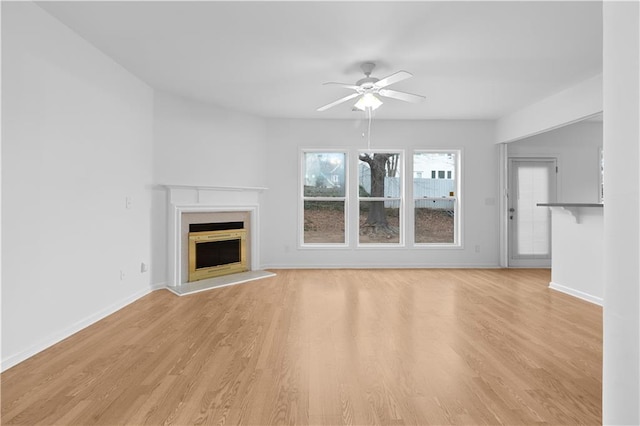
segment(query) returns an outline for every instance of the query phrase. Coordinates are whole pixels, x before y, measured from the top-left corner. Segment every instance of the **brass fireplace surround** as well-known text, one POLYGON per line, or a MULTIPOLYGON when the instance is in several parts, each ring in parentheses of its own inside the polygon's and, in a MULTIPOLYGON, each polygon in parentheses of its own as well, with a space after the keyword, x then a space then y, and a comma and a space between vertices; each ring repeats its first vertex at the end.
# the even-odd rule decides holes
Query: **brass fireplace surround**
POLYGON ((246 229, 234 229, 232 230, 209 231, 197 232, 189 232, 189 238, 188 261, 189 266, 188 277, 189 282, 241 272, 247 271, 246 248, 246 229), (196 245, 200 243, 228 241, 230 240, 240 240, 240 261, 238 262, 196 269, 196 245))

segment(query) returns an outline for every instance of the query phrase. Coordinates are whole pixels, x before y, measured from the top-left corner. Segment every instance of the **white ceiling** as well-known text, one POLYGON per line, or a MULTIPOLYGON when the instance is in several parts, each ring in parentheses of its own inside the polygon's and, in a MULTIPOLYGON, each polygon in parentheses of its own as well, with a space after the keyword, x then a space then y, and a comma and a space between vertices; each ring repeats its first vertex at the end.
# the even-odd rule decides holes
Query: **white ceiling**
POLYGON ((376 112, 376 118, 409 119, 495 119, 602 72, 602 3, 593 1, 585 2, 290 2, 94 2, 43 2, 39 5, 154 88, 268 117, 323 118, 354 118, 350 101, 320 114, 316 108, 351 93, 348 89, 321 85, 328 80, 352 84, 363 76, 359 68, 360 62, 373 61, 379 64, 372 75, 381 78, 399 70, 410 71, 414 77, 389 87, 426 96, 426 102, 416 105, 389 99, 376 112))

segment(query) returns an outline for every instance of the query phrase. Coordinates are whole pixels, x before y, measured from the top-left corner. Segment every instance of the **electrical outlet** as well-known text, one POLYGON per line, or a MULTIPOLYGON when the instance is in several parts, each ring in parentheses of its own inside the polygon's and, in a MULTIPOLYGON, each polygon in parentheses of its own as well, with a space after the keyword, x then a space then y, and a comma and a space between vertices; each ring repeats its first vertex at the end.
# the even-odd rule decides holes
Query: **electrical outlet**
POLYGON ((144 273, 148 271, 148 266, 145 262, 141 262, 141 266, 140 271, 142 273, 144 273))
POLYGON ((125 208, 127 209, 131 209, 132 207, 132 201, 131 197, 127 196, 125 199, 125 208))
POLYGON ((480 253, 480 245, 475 245, 475 251, 476 253, 480 253))
POLYGON ((125 278, 125 272, 122 270, 120 270, 120 279, 122 282, 125 278))

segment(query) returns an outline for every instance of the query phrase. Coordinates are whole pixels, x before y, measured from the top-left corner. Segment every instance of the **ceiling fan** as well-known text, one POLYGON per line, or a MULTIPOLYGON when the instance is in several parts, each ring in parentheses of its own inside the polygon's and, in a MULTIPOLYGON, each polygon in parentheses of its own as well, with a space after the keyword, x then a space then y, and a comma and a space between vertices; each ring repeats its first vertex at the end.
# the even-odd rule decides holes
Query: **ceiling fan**
POLYGON ((380 106, 383 102, 375 95, 414 103, 418 103, 424 100, 424 96, 387 89, 385 88, 390 85, 414 76, 406 71, 399 71, 382 79, 371 77, 371 73, 375 67, 375 63, 365 62, 360 67, 366 76, 352 85, 342 83, 330 82, 324 83, 324 85, 336 85, 354 90, 357 92, 316 109, 321 112, 354 98, 361 96, 353 107, 364 111, 368 109, 374 110, 380 106))

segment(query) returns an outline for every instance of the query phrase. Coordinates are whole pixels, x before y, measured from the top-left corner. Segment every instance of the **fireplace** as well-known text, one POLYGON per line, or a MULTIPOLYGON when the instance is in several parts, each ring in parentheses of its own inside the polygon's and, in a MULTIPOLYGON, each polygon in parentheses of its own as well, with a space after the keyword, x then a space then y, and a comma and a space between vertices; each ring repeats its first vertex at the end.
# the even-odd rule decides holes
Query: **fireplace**
POLYGON ((181 284, 252 270, 253 249, 252 244, 254 238, 253 225, 250 212, 246 211, 201 211, 199 212, 182 212, 181 217, 181 246, 180 250, 181 260, 181 284), (199 257, 198 263, 194 260, 199 257))
POLYGON ((188 281, 191 282, 219 276, 248 271, 246 243, 247 232, 243 222, 224 222, 222 223, 198 223, 189 225, 188 243, 188 281))
POLYGON ((259 275, 265 276, 260 268, 259 251, 259 194, 266 188, 234 187, 216 187, 177 185, 162 185, 167 190, 168 260, 168 268, 167 288, 179 295, 189 294, 194 288, 200 289, 213 285, 224 285, 254 279, 259 275), (195 247, 206 251, 210 248, 215 248, 216 244, 206 244, 206 242, 218 243, 226 239, 231 241, 224 249, 233 255, 207 254, 191 268, 189 256, 190 234, 200 232, 211 233, 199 235, 206 239, 196 239, 195 247), (209 269, 221 273, 208 280, 198 274, 190 276, 190 269, 209 269), (238 272, 236 264, 238 256, 243 267, 238 272), (224 224, 240 222, 243 226, 230 226, 224 224), (237 233, 218 240, 219 236, 232 233, 237 233), (230 266, 227 270, 225 265, 230 266))

